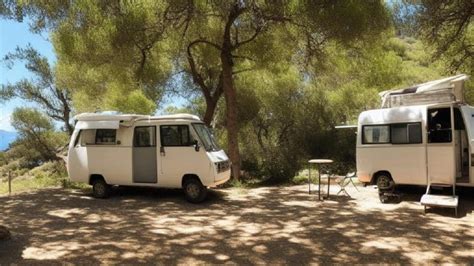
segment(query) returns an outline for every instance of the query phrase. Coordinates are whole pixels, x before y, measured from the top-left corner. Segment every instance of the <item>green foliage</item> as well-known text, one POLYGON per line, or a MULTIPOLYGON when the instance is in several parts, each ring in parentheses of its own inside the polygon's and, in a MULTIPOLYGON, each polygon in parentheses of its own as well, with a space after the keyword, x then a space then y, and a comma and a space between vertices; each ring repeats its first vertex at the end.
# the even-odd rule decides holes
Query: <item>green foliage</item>
POLYGON ((11 150, 8 155, 15 159, 20 159, 25 167, 30 167, 38 165, 49 160, 57 160, 56 151, 58 148, 64 146, 68 140, 68 135, 65 133, 55 131, 51 120, 46 116, 37 110, 30 108, 16 108, 12 115, 12 126, 18 131, 20 138, 11 145, 11 150))
POLYGON ((101 111, 109 109, 113 109, 131 113, 152 113, 156 108, 155 103, 161 99, 166 82, 172 72, 172 67, 170 54, 174 47, 163 38, 164 22, 157 22, 157 15, 164 12, 163 3, 151 1, 145 2, 113 2, 103 3, 95 1, 79 1, 71 3, 66 12, 67 16, 59 18, 52 17, 56 22, 52 36, 53 43, 58 56, 58 78, 61 83, 70 87, 74 94, 74 104, 79 112, 88 111, 101 111))
MULTIPOLYGON (((306 170, 302 171, 300 171, 297 175, 292 178, 291 177, 290 183, 296 185, 308 184, 308 171, 306 170)), ((316 170, 315 170, 311 172, 311 178, 312 184, 317 183, 318 180, 315 178, 318 174, 316 170)))
POLYGON ((420 1, 410 0, 405 0, 396 3, 393 9, 397 30, 402 34, 411 36, 415 36, 424 41, 425 45, 432 48, 431 56, 442 64, 445 70, 452 73, 459 72, 463 72, 472 75, 474 67, 474 62, 473 57, 474 49, 472 43, 474 43, 474 23, 472 20, 472 0, 443 1, 425 0, 420 1))
POLYGON ((442 77, 440 68, 432 64, 427 64, 429 55, 419 41, 406 38, 392 38, 389 32, 388 37, 381 43, 348 49, 334 43, 328 45, 325 52, 327 55, 325 63, 311 70, 307 76, 301 76, 300 72, 292 66, 281 62, 273 66, 271 71, 261 70, 240 74, 236 82, 242 93, 239 114, 242 135, 241 144, 243 167, 251 176, 268 178, 276 182, 285 182, 298 174, 309 158, 330 158, 336 161, 330 168, 331 173, 342 175, 355 170, 355 145, 356 137, 353 130, 335 130, 335 126, 345 123, 352 124, 356 123, 358 114, 362 111, 378 107, 380 103, 378 93, 381 91, 410 85, 442 77))
POLYGON ((109 89, 103 97, 105 98, 105 106, 110 109, 120 111, 124 113, 150 114, 153 114, 156 108, 156 104, 151 100, 145 96, 141 90, 135 90, 131 92, 117 84, 117 87, 109 89))
MULTIPOLYGON (((67 178, 67 174, 64 162, 59 161, 45 163, 28 171, 14 171, 10 170, 12 177, 12 192, 15 193, 49 187, 63 186, 77 188, 81 188, 85 186, 78 187, 76 183, 71 183, 67 178)), ((0 194, 8 193, 8 183, 6 178, 0 179, 0 194)), ((0 172, 4 171, 2 176, 6 176, 7 170, 0 168, 0 172)))
POLYGON ((42 113, 35 109, 29 108, 17 108, 12 115, 12 123, 14 127, 20 134, 24 136, 33 135, 37 133, 40 134, 51 130, 54 128, 52 123, 50 119, 43 115, 42 113))

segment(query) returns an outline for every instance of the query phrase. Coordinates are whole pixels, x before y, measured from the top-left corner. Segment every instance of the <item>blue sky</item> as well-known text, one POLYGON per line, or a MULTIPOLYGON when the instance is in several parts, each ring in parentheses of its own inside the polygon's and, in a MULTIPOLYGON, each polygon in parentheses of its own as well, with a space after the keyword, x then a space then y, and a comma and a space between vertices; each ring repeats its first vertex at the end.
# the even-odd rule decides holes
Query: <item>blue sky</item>
MULTIPOLYGON (((8 53, 14 51, 17 46, 24 47, 29 43, 38 50, 41 54, 46 56, 51 63, 54 63, 56 59, 52 45, 47 38, 49 37, 46 33, 40 34, 32 34, 29 30, 28 22, 19 23, 15 21, 0 19, 0 58, 2 58, 8 53)), ((0 84, 14 83, 24 78, 30 78, 33 76, 24 68, 24 64, 20 63, 21 62, 15 64, 12 69, 8 69, 3 62, 0 62, 0 84)), ((10 117, 14 107, 31 105, 32 104, 18 99, 6 102, 0 102, 0 129, 11 131, 14 131, 10 123, 10 117)))
MULTIPOLYGON (((56 58, 53 47, 49 39, 48 33, 36 34, 31 33, 29 30, 28 20, 26 20, 22 23, 10 20, 0 19, 0 58, 3 58, 6 54, 15 50, 17 46, 22 47, 26 47, 29 43, 43 55, 46 56, 51 64, 55 64, 56 58)), ((17 62, 12 69, 8 69, 4 63, 0 61, 0 84, 14 83, 24 78, 30 79, 32 76, 24 67, 24 62, 17 62)), ((7 102, 0 102, 0 129, 10 131, 14 131, 14 130, 10 123, 11 115, 15 107, 33 105, 20 99, 15 99, 7 102)), ((187 100, 181 97, 168 98, 157 112, 158 113, 169 105, 180 106, 184 106, 187 102, 187 100)))

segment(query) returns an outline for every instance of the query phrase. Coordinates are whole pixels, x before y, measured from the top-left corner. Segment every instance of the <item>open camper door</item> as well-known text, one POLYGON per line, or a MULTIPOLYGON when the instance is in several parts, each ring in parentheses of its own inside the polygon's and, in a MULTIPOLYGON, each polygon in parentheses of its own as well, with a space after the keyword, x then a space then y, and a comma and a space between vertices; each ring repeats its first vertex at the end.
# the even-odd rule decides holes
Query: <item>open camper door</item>
POLYGON ((428 136, 427 149, 427 167, 428 181, 432 183, 442 183, 451 184, 455 179, 456 168, 455 155, 455 143, 453 133, 453 107, 434 107, 427 109, 427 132, 428 136))

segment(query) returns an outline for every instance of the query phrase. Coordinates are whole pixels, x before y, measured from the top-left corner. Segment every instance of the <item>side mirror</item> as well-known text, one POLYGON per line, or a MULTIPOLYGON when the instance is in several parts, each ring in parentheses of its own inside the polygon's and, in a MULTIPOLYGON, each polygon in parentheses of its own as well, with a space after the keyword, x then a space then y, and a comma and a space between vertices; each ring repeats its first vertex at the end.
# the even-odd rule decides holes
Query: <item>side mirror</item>
POLYGON ((194 147, 196 152, 199 152, 200 148, 199 142, 196 140, 194 140, 193 143, 194 147))

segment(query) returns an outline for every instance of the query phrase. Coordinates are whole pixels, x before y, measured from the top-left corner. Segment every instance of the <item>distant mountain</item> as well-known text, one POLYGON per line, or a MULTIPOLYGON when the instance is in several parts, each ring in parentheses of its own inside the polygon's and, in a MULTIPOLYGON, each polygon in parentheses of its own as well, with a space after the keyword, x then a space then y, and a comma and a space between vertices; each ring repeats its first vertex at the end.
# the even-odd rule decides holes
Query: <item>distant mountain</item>
POLYGON ((10 143, 14 141, 17 137, 17 133, 15 132, 11 132, 3 130, 0 129, 0 151, 2 151, 6 150, 9 146, 10 143))

